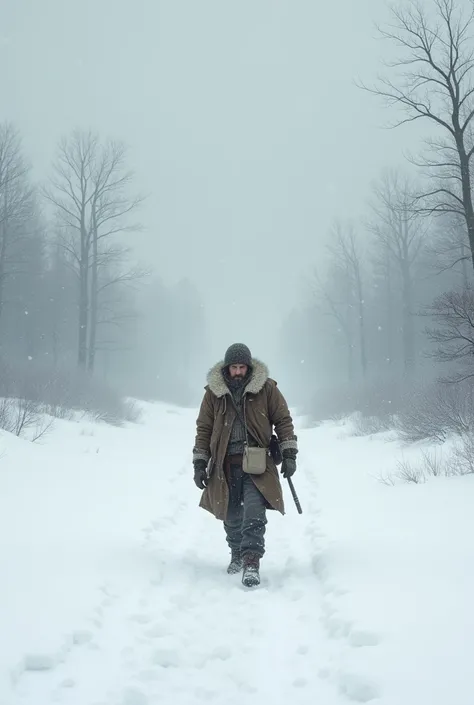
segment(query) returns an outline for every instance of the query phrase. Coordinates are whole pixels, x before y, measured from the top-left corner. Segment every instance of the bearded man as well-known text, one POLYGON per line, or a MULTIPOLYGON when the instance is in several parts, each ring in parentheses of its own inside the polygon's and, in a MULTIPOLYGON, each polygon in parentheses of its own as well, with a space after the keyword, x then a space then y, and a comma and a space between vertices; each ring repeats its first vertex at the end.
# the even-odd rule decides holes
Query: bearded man
POLYGON ((242 571, 242 581, 245 586, 252 587, 260 583, 260 561, 265 552, 266 510, 276 510, 284 514, 284 502, 278 470, 269 448, 274 428, 278 440, 282 458, 281 474, 287 479, 296 471, 297 439, 287 403, 264 363, 254 358, 246 345, 237 343, 229 347, 223 360, 215 365, 207 374, 207 383, 196 423, 196 434, 193 452, 194 482, 202 492, 200 506, 222 521, 232 557, 226 571, 232 574, 242 571))

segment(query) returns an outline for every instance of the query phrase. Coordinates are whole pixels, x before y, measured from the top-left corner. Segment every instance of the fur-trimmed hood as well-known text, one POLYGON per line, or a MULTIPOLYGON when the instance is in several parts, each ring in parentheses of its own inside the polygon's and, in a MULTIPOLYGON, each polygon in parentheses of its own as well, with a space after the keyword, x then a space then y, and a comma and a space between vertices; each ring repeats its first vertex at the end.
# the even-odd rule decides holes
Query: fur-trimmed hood
MULTIPOLYGON (((266 382, 269 378, 269 371, 267 365, 258 359, 252 358, 252 373, 250 379, 247 384, 245 389, 245 393, 251 393, 256 394, 261 391, 266 382)), ((209 389, 219 398, 226 394, 230 393, 223 374, 224 362, 223 360, 212 367, 207 374, 207 381, 209 389)))

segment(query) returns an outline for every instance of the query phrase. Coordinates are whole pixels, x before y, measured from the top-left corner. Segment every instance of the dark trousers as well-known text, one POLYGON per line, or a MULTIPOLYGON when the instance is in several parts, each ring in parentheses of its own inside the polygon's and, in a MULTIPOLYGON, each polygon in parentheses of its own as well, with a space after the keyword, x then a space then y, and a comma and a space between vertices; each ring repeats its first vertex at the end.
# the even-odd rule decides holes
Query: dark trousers
POLYGON ((265 552, 265 544, 264 537, 267 523, 266 512, 266 500, 258 489, 250 476, 242 471, 242 456, 230 456, 227 460, 225 473, 229 488, 229 502, 227 516, 224 521, 227 543, 232 550, 240 550, 242 554, 252 553, 262 557, 265 552))

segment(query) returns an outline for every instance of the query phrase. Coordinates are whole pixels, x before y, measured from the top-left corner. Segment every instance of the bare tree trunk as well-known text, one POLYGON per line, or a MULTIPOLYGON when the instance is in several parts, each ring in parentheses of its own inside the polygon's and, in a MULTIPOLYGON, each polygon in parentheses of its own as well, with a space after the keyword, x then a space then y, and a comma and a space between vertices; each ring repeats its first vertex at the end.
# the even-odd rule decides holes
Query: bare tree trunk
POLYGON ((8 220, 6 217, 0 225, 1 232, 0 251, 0 321, 3 313, 4 301, 4 291, 6 271, 6 254, 7 246, 6 246, 8 235, 8 220))
POLYGON ((404 358, 404 370, 405 376, 410 377, 412 376, 415 366, 414 332, 413 309, 413 305, 412 284, 411 275, 405 265, 402 277, 403 283, 402 308, 403 322, 403 336, 404 358))
POLYGON ((90 323, 89 338, 88 361, 88 369, 91 374, 94 370, 95 364, 97 338, 98 306, 98 235, 97 226, 95 204, 92 213, 92 261, 91 282, 90 305, 90 323))
POLYGON ((474 152, 473 134, 474 106, 473 74, 474 66, 471 42, 474 13, 472 3, 458 3, 454 0, 433 0, 431 8, 425 8, 416 2, 409 3, 407 8, 394 4, 391 13, 393 19, 381 35, 397 46, 401 53, 400 57, 390 62, 391 70, 401 69, 393 81, 388 77, 383 78, 369 91, 382 97, 394 106, 403 108, 408 116, 397 121, 396 125, 423 119, 440 131, 443 136, 427 140, 424 154, 417 164, 432 174, 429 186, 414 199, 415 209, 424 214, 456 213, 465 219, 471 254, 471 260, 474 268, 474 211, 470 167, 474 152))
POLYGON ((14 241, 18 242, 24 235, 17 233, 19 225, 23 225, 32 216, 32 191, 27 179, 28 169, 23 159, 21 141, 17 130, 9 123, 0 123, 0 265, 0 316, 2 315, 4 304, 4 289, 6 279, 15 275, 18 269, 18 261, 13 262, 11 258, 11 247, 14 241))
POLYGON ((387 357, 389 364, 393 363, 394 356, 393 351, 393 307, 392 280, 392 270, 389 251, 387 248, 386 252, 387 256, 386 267, 386 313, 387 331, 386 335, 387 345, 387 357))
POLYGON ((353 345, 351 340, 347 337, 348 364, 348 380, 351 384, 354 380, 354 364, 353 345))
POLYGON ((78 366, 82 369, 86 369, 87 359, 87 344, 88 322, 88 277, 87 266, 81 264, 80 277, 79 308, 79 313, 78 322, 79 326, 78 335, 78 366))
MULTIPOLYGON (((99 309, 101 299, 99 283, 101 268, 118 264, 126 251, 116 241, 116 235, 140 229, 139 224, 130 222, 129 217, 144 199, 140 197, 131 198, 126 194, 133 174, 125 169, 125 146, 111 141, 102 146, 97 135, 75 131, 70 138, 61 142, 49 186, 43 189, 44 196, 55 206, 57 215, 66 231, 62 244, 79 278, 78 335, 78 366, 93 372, 95 364, 98 325, 102 322, 99 309)), ((137 268, 132 268, 127 272, 121 271, 106 284, 108 288, 136 280, 142 275, 137 268)))
POLYGON ((367 358, 366 347, 364 298, 362 276, 361 259, 358 250, 355 233, 350 225, 346 231, 339 226, 336 226, 336 245, 332 249, 332 253, 339 265, 345 273, 345 276, 349 285, 351 305, 358 315, 358 321, 360 352, 360 358, 362 377, 365 381, 367 373, 367 358))
POLYGON ((468 276, 466 256, 467 252, 466 253, 466 248, 463 242, 461 244, 461 265, 462 275, 463 287, 465 290, 468 286, 469 282, 468 276))
POLYGON ((406 213, 400 216, 400 227, 403 234, 402 239, 402 257, 400 261, 402 277, 402 284, 403 288, 402 299, 403 325, 404 363, 404 368, 405 376, 411 376, 415 366, 414 333, 413 308, 413 285, 410 259, 409 244, 409 225, 406 213))
POLYGON ((86 369, 87 363, 87 354, 89 315, 89 293, 88 289, 89 273, 89 259, 88 234, 85 227, 83 212, 81 226, 81 255, 79 267, 79 314, 78 321, 79 325, 78 338, 78 366, 82 369, 86 369))
POLYGON ((468 157, 465 147, 465 130, 460 123, 460 112, 459 103, 455 101, 452 120, 453 124, 456 144, 459 156, 460 166, 460 174, 462 189, 462 196, 463 212, 466 222, 467 229, 471 252, 471 258, 474 269, 474 210, 471 186, 470 167, 470 160, 472 156, 473 150, 472 148, 468 157))
POLYGON ((362 376, 365 381, 367 374, 367 357, 366 348, 365 325, 365 307, 363 295, 363 289, 361 280, 359 263, 357 261, 357 266, 355 270, 356 285, 358 302, 359 324, 360 350, 360 356, 362 376))
POLYGON ((9 191, 8 184, 5 184, 3 198, 3 216, 1 222, 0 261, 0 320, 2 316, 4 305, 4 298, 5 278, 7 275, 7 256, 9 232, 9 202, 8 193, 9 191))
POLYGON ((58 366, 59 356, 59 334, 57 326, 57 321, 55 321, 53 326, 52 337, 53 364, 55 368, 58 366))
MULTIPOLYGON (((377 218, 368 225, 383 248, 383 260, 386 270, 390 271, 392 264, 399 273, 401 282, 402 343, 403 349, 403 367, 405 376, 411 376, 416 363, 414 317, 413 319, 415 274, 414 268, 422 250, 426 232, 425 228, 421 226, 421 219, 410 212, 408 205, 409 184, 400 184, 397 174, 390 174, 382 181, 382 187, 376 189, 377 202, 372 204, 372 210, 377 218)), ((389 292, 390 299, 389 316, 392 321, 392 296, 389 292)))

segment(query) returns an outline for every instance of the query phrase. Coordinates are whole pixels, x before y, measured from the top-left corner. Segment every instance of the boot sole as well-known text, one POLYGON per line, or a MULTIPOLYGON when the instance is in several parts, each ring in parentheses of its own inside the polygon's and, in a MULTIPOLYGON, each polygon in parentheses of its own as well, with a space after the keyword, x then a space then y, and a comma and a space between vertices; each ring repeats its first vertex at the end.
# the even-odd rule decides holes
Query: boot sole
POLYGON ((245 587, 254 587, 260 584, 260 579, 258 576, 252 575, 251 576, 247 576, 242 578, 242 582, 245 587))

